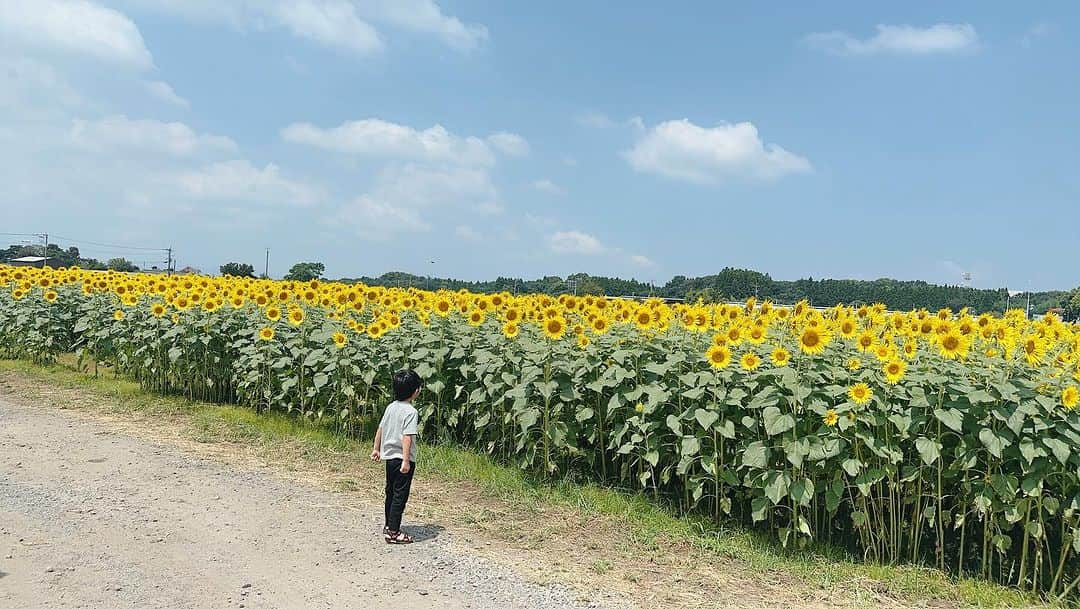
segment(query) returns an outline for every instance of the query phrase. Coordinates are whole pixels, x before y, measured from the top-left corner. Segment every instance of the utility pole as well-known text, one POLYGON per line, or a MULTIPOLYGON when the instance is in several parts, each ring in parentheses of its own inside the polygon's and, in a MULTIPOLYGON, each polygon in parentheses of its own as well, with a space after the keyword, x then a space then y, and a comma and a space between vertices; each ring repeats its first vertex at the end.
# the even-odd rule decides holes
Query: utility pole
POLYGON ((265 278, 269 278, 268 272, 269 258, 270 251, 267 247, 265 253, 264 277, 265 278))
POLYGON ((170 246, 167 250, 166 270, 167 276, 171 276, 173 268, 172 252, 172 248, 170 246))
POLYGON ((48 233, 44 233, 40 236, 44 239, 44 248, 42 264, 42 268, 46 268, 47 264, 48 256, 48 233))

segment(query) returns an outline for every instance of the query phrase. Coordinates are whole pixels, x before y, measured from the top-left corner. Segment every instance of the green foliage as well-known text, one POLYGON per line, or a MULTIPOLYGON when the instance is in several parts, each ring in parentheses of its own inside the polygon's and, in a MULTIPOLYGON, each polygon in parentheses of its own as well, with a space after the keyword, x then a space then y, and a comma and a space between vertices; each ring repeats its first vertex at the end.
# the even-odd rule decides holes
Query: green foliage
POLYGON ((292 266, 284 278, 285 280, 308 281, 319 279, 325 271, 325 267, 323 263, 317 262, 301 262, 292 266))
POLYGON ((122 257, 109 259, 106 265, 108 269, 121 272, 135 272, 139 270, 138 266, 122 257))
POLYGON ((255 278, 255 271, 253 266, 245 263, 230 262, 220 266, 220 274, 226 276, 255 278))
MULTIPOLYGON (((172 317, 152 314, 153 295, 127 307, 111 293, 84 294, 76 285, 65 285, 56 304, 47 304, 37 289, 17 301, 8 290, 0 292, 0 345, 10 356, 47 360, 70 349, 92 363, 104 361, 157 392, 249 406, 259 412, 284 412, 335 425, 351 435, 372 429, 389 399, 389 378, 394 369, 411 366, 426 380, 420 407, 424 442, 464 446, 545 477, 591 477, 603 484, 645 492, 687 514, 703 514, 772 533, 783 546, 801 547, 823 538, 879 563, 916 562, 1047 593, 1067 595, 1080 580, 1080 459, 1071 449, 1080 443, 1080 416, 1059 406, 1063 378, 1050 360, 1033 365, 974 349, 964 360, 944 359, 924 343, 910 361, 902 384, 888 385, 877 362, 837 339, 819 356, 796 355, 789 367, 711 369, 704 356, 711 337, 676 324, 663 333, 645 335, 629 324, 614 326, 582 349, 572 340, 545 340, 535 324, 524 324, 517 339, 505 339, 495 314, 481 325, 400 309, 402 328, 376 339, 351 331, 338 347, 332 336, 345 328, 340 312, 352 310, 354 322, 375 323, 374 306, 346 309, 346 302, 307 306, 303 323, 272 322, 252 302, 233 308, 188 308, 172 317), (860 406, 848 400, 846 389, 859 382, 875 388, 873 400, 860 406), (276 332, 272 340, 259 340, 259 329, 270 324, 276 332), (866 364, 852 370, 845 363, 860 356, 866 364)), ((791 326, 777 322, 770 340, 792 346, 791 326)), ((1066 335, 1060 326, 1030 326, 1019 317, 1001 323, 1066 335)), ((769 358, 769 348, 744 341, 736 349, 769 358)))
MULTIPOLYGON (((361 282, 365 284, 392 287, 413 287, 426 290, 463 289, 480 293, 506 292, 520 294, 562 294, 568 291, 568 280, 576 280, 578 294, 645 297, 650 296, 708 302, 742 301, 751 297, 783 304, 792 304, 805 299, 815 306, 884 303, 889 309, 903 311, 925 308, 932 311, 944 308, 959 310, 966 307, 973 312, 1003 312, 1008 304, 1010 308, 1025 308, 1027 303, 1026 296, 1008 300, 1005 289, 978 289, 959 286, 936 285, 921 281, 901 281, 890 279, 865 280, 803 279, 792 281, 774 280, 767 274, 745 269, 725 268, 718 274, 692 278, 677 275, 663 285, 654 286, 638 281, 596 276, 580 273, 563 278, 554 276, 533 280, 500 277, 493 281, 475 282, 420 276, 399 272, 388 273, 381 276, 341 280, 347 283, 361 282)), ((1031 311, 1034 316, 1054 308, 1066 306, 1070 296, 1067 292, 1052 291, 1032 293, 1031 311)), ((1069 319, 1080 316, 1080 307, 1073 307, 1069 319)))

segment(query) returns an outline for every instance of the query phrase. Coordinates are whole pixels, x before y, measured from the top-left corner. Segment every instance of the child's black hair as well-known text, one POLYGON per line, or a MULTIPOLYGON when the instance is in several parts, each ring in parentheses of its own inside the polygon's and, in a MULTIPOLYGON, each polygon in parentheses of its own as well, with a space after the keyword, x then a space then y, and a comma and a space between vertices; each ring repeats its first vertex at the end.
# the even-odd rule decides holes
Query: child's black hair
POLYGON ((397 371, 393 375, 393 387, 395 400, 400 401, 408 400, 422 385, 422 381, 418 374, 413 370, 409 369, 402 369, 397 371))

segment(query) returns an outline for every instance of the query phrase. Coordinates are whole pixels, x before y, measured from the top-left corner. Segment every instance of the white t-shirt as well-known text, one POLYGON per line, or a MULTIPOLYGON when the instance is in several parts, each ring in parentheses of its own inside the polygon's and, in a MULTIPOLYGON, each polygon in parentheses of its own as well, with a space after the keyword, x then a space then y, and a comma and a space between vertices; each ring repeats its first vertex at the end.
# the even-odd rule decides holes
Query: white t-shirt
MULTIPOLYGON (((417 426, 418 412, 410 402, 393 401, 386 409, 379 426, 382 431, 382 441, 380 449, 380 456, 381 460, 403 459, 403 436, 408 435, 415 436, 417 432, 417 426)), ((417 448, 414 436, 410 449, 409 461, 415 462, 417 448)))

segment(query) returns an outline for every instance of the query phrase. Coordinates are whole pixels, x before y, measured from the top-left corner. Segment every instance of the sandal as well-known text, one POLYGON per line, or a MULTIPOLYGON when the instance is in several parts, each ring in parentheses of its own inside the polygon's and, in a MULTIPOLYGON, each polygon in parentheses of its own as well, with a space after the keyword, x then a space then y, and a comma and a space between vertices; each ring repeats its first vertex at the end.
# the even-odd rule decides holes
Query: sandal
POLYGON ((394 545, 406 544, 410 544, 414 541, 412 537, 403 531, 399 531, 395 532, 388 532, 385 537, 386 543, 394 545))

